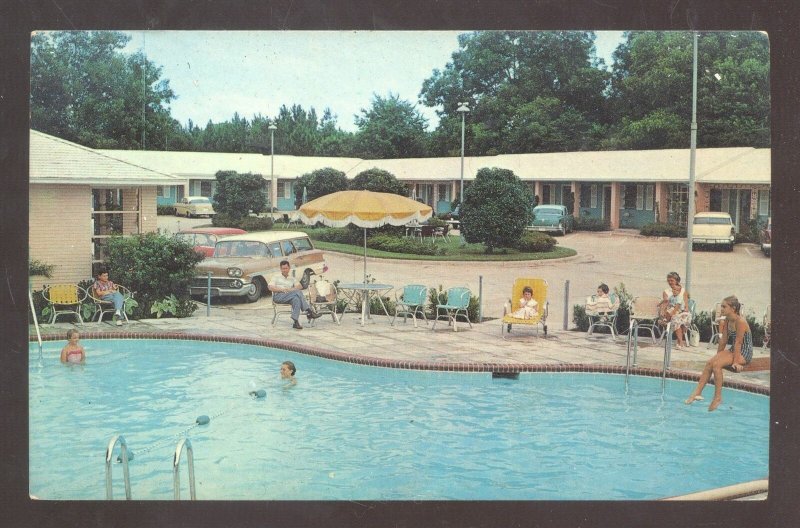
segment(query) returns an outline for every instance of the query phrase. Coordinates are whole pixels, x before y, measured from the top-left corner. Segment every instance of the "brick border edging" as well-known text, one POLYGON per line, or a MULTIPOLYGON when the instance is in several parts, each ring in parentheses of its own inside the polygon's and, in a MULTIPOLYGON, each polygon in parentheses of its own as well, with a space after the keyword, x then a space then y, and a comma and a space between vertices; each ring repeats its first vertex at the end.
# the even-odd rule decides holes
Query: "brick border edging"
MULTIPOLYGON (((613 374, 625 374, 626 367, 618 365, 588 364, 577 363, 539 364, 471 363, 467 362, 449 363, 442 362, 397 360, 355 355, 273 339, 178 332, 118 332, 99 331, 81 333, 81 339, 171 339, 233 343, 279 348, 299 353, 343 362, 370 366, 401 369, 455 372, 491 372, 508 373, 531 372, 579 372, 613 374)), ((724 387, 760 394, 770 395, 770 388, 750 383, 728 379, 723 382, 724 387)), ((698 381, 701 374, 680 370, 671 370, 667 372, 667 378, 687 381, 698 381)), ((634 375, 650 377, 661 377, 662 373, 658 368, 631 367, 629 372, 634 375)), ((41 336, 43 341, 66 341, 66 333, 41 336)), ((29 342, 37 342, 36 336, 29 336, 29 342)))

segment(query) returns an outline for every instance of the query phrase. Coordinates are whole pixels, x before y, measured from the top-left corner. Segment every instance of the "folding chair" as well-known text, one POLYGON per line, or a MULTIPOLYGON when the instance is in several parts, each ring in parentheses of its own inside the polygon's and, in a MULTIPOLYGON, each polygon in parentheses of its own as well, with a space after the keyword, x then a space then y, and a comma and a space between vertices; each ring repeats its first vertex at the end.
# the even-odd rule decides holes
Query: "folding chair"
POLYGON ((51 317, 50 324, 54 324, 58 315, 71 314, 76 316, 81 325, 84 322, 81 315, 81 305, 87 296, 87 292, 75 283, 71 284, 56 284, 47 286, 42 290, 42 295, 47 302, 51 312, 51 317))
POLYGON ((542 325, 544 333, 547 336, 547 326, 546 321, 549 310, 549 302, 547 298, 548 284, 546 280, 539 278, 517 278, 513 284, 511 297, 504 309, 504 315, 501 321, 501 335, 505 340, 504 329, 509 334, 512 330, 512 325, 522 325, 533 326, 538 336, 538 325, 542 325), (533 290, 533 297, 537 302, 537 313, 534 317, 527 319, 523 319, 517 318, 512 315, 514 311, 513 307, 523 295, 523 290, 526 286, 530 286, 533 290))
POLYGON ((402 315, 405 324, 409 315, 413 318, 415 329, 418 325, 416 316, 420 315, 427 326, 428 322, 425 313, 425 307, 427 300, 428 288, 423 285, 414 284, 404 286, 400 289, 395 290, 395 301, 396 307, 395 314, 391 323, 393 325, 398 315, 402 315))

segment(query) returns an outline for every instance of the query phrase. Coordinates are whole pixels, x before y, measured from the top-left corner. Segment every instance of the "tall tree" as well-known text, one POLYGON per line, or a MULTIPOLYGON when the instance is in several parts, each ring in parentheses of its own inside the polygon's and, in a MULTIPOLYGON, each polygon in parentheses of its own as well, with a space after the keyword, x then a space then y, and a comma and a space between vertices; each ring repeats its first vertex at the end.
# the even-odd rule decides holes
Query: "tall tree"
MULTIPOLYGON (((607 148, 637 149, 648 148, 685 148, 689 145, 692 96, 693 39, 691 32, 627 32, 625 42, 616 49, 609 103, 619 119, 609 140, 604 143, 607 148)), ((766 36, 758 32, 713 32, 700 34, 698 40, 697 142, 700 147, 747 146, 763 147, 769 145, 769 44, 766 36)))
POLYGON ((407 197, 409 193, 408 188, 393 175, 389 172, 378 168, 373 168, 360 172, 349 184, 349 188, 353 190, 366 190, 378 192, 392 193, 407 197))
POLYGON ((396 95, 391 94, 384 98, 374 94, 371 109, 361 109, 362 115, 356 117, 355 122, 359 129, 356 139, 357 156, 369 159, 404 158, 423 157, 425 154, 427 121, 414 107, 410 102, 402 100, 396 95))
POLYGON ((423 84, 419 97, 426 106, 440 107, 437 112, 441 119, 434 149, 438 154, 454 151, 440 145, 443 140, 454 146, 460 144, 460 117, 456 111, 459 102, 468 102, 471 110, 467 117, 467 134, 473 155, 591 149, 596 147, 597 137, 596 128, 608 122, 604 94, 610 74, 599 67, 594 46, 594 34, 590 32, 480 31, 459 35, 459 47, 443 71, 437 70, 423 84))
POLYGON ((92 147, 133 149, 146 147, 161 149, 165 147, 167 131, 181 133, 166 106, 175 97, 167 80, 161 79, 161 68, 149 61, 140 53, 125 55, 120 52, 131 38, 121 33, 110 31, 59 31, 34 33, 31 45, 31 126, 35 129, 92 147))

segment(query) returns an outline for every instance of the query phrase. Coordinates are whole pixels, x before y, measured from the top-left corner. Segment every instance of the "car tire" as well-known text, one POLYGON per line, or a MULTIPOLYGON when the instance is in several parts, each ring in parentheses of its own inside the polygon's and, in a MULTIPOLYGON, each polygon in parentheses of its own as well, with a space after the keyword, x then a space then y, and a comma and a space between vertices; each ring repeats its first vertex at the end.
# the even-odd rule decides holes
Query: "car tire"
POLYGON ((259 300, 264 290, 264 285, 263 281, 260 277, 256 277, 253 281, 249 290, 246 296, 247 303, 253 303, 259 300))

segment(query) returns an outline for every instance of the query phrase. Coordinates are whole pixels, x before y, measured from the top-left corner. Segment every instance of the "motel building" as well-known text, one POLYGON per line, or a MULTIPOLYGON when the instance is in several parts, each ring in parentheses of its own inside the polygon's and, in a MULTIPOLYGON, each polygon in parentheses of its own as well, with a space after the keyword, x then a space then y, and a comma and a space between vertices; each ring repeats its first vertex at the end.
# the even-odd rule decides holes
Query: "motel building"
MULTIPOLYGON (((409 195, 431 206, 436 214, 450 213, 452 200, 458 197, 461 174, 461 157, 371 160, 348 158, 274 155, 274 170, 269 155, 257 154, 91 149, 32 130, 30 146, 30 258, 58 265, 52 281, 78 281, 91 277, 92 263, 103 261, 104 240, 113 234, 131 234, 156 231, 156 205, 172 205, 186 196, 213 196, 217 171, 260 174, 265 180, 272 202, 280 212, 290 214, 296 210, 295 187, 298 178, 317 169, 332 168, 343 172, 349 180, 372 167, 387 171, 409 187, 409 195), (69 240, 66 250, 60 241, 69 240)), ((573 204, 574 217, 606 219, 612 229, 638 229, 652 222, 687 223, 690 149, 665 149, 661 150, 568 152, 465 157, 463 178, 466 189, 481 168, 494 167, 512 170, 538 197, 540 204, 573 204)), ((738 231, 750 220, 764 221, 771 213, 770 148, 733 147, 697 149, 695 179, 696 211, 729 211, 738 231)))

